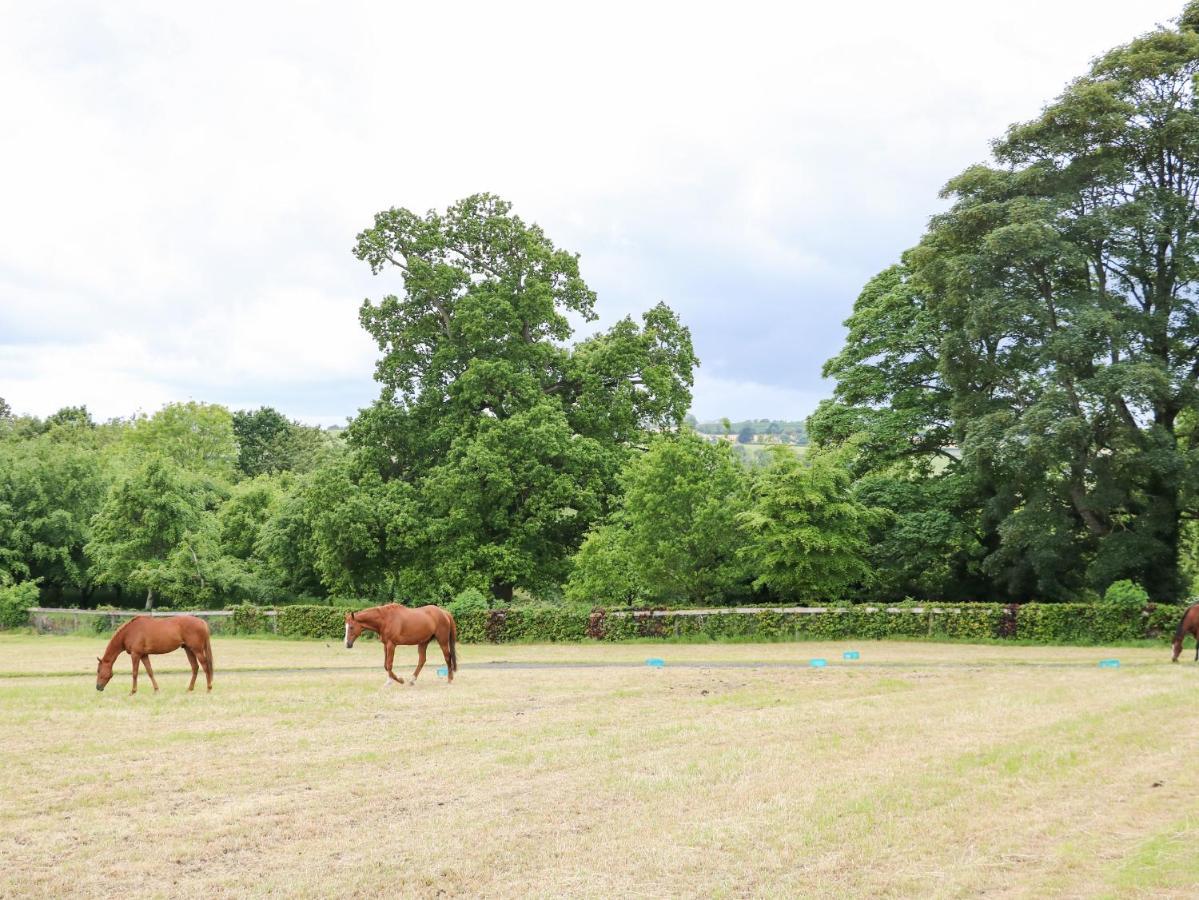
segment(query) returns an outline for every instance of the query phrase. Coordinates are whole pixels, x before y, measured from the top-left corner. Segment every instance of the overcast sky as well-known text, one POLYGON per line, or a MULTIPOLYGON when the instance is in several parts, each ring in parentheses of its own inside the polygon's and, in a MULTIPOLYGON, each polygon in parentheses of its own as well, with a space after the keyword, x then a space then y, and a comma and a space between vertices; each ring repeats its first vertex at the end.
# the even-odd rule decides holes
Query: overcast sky
POLYGON ((355 235, 384 207, 439 208, 478 190, 499 193, 561 246, 580 253, 584 277, 598 294, 601 326, 665 300, 691 328, 700 358, 693 411, 701 418, 804 417, 831 389, 819 370, 843 339, 842 323, 864 281, 917 241, 945 180, 986 155, 1008 123, 1032 117, 1098 54, 1178 15, 1184 0, 942 0, 760 3, 324 3, 0 2, 0 394, 19 412, 44 414, 82 402, 102 419, 192 398, 242 408, 268 404, 308 423, 341 424, 378 394, 371 374, 378 351, 356 321, 360 303, 401 289, 397 273, 374 276, 350 254, 355 235))

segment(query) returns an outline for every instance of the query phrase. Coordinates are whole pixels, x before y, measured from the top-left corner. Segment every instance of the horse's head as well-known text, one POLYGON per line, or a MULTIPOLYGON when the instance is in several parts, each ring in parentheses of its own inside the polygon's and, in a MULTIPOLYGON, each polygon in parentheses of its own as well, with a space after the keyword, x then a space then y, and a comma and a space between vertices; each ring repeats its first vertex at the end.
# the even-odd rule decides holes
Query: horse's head
POLYGON ((356 614, 353 612, 347 612, 345 616, 345 645, 347 649, 352 648, 354 642, 357 638, 365 629, 365 625, 356 619, 356 614))
POLYGON ((113 662, 97 658, 98 662, 96 688, 98 691, 102 691, 113 676, 113 662))

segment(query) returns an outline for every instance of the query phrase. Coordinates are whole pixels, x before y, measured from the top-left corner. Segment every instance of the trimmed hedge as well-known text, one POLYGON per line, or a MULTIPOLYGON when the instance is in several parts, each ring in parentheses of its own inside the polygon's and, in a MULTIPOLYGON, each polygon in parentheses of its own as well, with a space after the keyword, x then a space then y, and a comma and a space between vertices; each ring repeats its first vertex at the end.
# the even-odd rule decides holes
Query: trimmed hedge
POLYGON ((227 608, 232 612, 231 625, 233 632, 239 634, 251 634, 264 633, 273 629, 268 623, 268 617, 265 613, 266 609, 250 603, 244 603, 227 608))
POLYGON ((278 606, 276 622, 278 633, 286 636, 330 639, 343 637, 345 632, 345 612, 362 607, 340 606, 297 606, 278 606))
MULTIPOLYGON (((806 639, 876 639, 880 638, 1015 639, 1038 643, 1114 643, 1147 639, 1169 641, 1184 610, 1184 606, 1148 604, 1142 609, 1103 604, 1016 604, 960 603, 893 607, 894 613, 876 607, 852 606, 815 613, 707 611, 692 615, 682 610, 590 610, 551 608, 471 610, 456 616, 459 640, 468 643, 617 641, 643 639, 787 641, 806 639)), ((283 636, 331 640, 343 637, 345 612, 363 607, 342 601, 338 606, 277 606, 274 631, 283 636)), ((272 631, 266 608, 245 604, 232 608, 233 616, 210 621, 214 633, 254 634, 272 631)), ((42 626, 55 631, 79 631, 83 617, 68 613, 43 615, 42 626)), ((117 611, 87 623, 91 628, 108 631, 132 612, 117 611)), ((18 627, 28 622, 23 599, 12 597, 12 620, 25 615, 18 627)))
MULTIPOLYGON (((1015 605, 962 603, 929 605, 887 612, 880 608, 859 606, 814 613, 759 612, 750 614, 731 612, 684 614, 680 611, 611 611, 598 608, 588 613, 567 609, 504 609, 467 611, 456 617, 459 641, 471 643, 614 641, 641 639, 759 640, 916 638, 977 639, 1018 639, 1041 643, 1107 643, 1146 639, 1170 639, 1185 607, 1149 604, 1142 610, 1090 604, 1031 604, 1015 605)), ((278 633, 290 636, 329 639, 343 635, 345 606, 287 606, 278 608, 278 633)))

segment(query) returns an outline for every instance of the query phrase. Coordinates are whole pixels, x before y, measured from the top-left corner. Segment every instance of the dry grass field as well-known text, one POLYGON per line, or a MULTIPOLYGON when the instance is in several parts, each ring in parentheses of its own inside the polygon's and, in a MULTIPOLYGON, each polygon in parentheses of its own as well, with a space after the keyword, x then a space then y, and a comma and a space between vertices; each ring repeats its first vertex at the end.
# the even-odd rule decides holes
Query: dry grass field
MULTIPOLYGON (((217 639, 215 691, 187 695, 183 654, 156 658, 161 694, 143 676, 138 696, 128 696, 128 657, 105 693, 93 690, 94 660, 104 640, 4 635, 0 637, 0 896, 413 896, 1194 897, 1199 895, 1199 757, 1195 756, 1199 665, 1169 666, 1167 649, 1037 648, 864 642, 860 662, 841 664, 842 644, 546 646, 462 647, 464 667, 452 688, 436 677, 434 653, 417 687, 384 687, 380 645, 217 639), (486 662, 639 662, 660 655, 668 666, 512 668, 486 662), (827 669, 778 666, 827 656, 827 669), (1098 669, 1098 658, 1119 656, 1121 669, 1098 669)), ((415 651, 400 652, 406 678, 415 651)))

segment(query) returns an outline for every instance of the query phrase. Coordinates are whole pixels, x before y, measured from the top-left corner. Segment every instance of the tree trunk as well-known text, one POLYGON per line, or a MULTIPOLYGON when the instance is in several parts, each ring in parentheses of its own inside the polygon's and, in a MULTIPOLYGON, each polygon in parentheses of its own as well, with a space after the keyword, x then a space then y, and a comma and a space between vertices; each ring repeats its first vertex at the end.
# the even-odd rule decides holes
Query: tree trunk
POLYGON ((145 611, 149 611, 153 609, 153 604, 154 598, 153 593, 153 589, 149 588, 147 592, 145 607, 145 611))
POLYGON ((1179 565, 1179 544, 1180 536, 1177 486, 1164 483, 1165 479, 1153 479, 1150 489, 1149 507, 1140 515, 1141 526, 1161 550, 1143 561, 1142 585, 1149 594, 1151 601, 1162 603, 1176 603, 1184 600, 1185 588, 1179 565))

